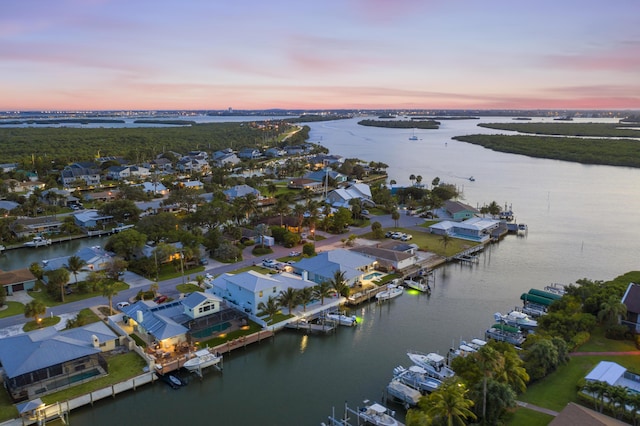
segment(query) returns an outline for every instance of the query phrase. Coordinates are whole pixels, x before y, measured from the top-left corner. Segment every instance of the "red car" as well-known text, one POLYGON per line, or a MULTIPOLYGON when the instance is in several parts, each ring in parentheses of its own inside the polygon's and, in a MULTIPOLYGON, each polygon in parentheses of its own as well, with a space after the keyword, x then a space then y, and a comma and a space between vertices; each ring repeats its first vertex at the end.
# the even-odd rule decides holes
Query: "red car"
POLYGON ((168 297, 166 295, 163 295, 156 297, 154 300, 155 303, 160 304, 167 301, 168 297))

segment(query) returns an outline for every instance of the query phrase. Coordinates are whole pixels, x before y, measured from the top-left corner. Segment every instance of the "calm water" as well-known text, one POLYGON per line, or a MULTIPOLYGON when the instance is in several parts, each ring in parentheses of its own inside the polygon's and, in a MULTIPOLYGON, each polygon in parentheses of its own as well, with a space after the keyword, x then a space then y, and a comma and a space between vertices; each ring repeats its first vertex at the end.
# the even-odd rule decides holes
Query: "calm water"
MULTIPOLYGON (((449 140, 454 135, 489 131, 475 127, 479 120, 444 121, 441 130, 415 132, 422 140, 409 142, 410 131, 369 128, 357 125, 355 120, 312 124, 311 140, 320 142, 336 154, 389 163, 390 178, 407 185, 410 174, 421 175, 425 184, 437 176, 444 182, 456 184, 464 191, 464 202, 476 206, 494 201, 512 206, 518 221, 529 224, 527 237, 510 236, 482 253, 479 264, 472 267, 453 264, 437 270, 435 288, 431 296, 406 294, 384 305, 367 304, 355 312, 364 321, 356 329, 342 328, 333 336, 309 336, 287 331, 278 334, 274 340, 227 356, 224 361, 224 373, 209 371, 202 381, 195 379, 185 388, 174 391, 161 382, 72 413, 71 422, 77 425, 146 424, 295 425, 319 425, 330 413, 333 406, 338 412, 346 400, 354 407, 366 399, 379 400, 395 366, 400 364, 408 367, 407 349, 445 353, 456 341, 481 336, 492 321, 492 314, 519 306, 521 293, 556 282, 570 283, 582 277, 606 280, 640 267, 638 253, 640 197, 640 170, 599 166, 588 166, 494 152, 477 146, 449 140), (475 182, 467 180, 473 174, 475 182)), ((483 118, 482 122, 512 120, 483 118)))

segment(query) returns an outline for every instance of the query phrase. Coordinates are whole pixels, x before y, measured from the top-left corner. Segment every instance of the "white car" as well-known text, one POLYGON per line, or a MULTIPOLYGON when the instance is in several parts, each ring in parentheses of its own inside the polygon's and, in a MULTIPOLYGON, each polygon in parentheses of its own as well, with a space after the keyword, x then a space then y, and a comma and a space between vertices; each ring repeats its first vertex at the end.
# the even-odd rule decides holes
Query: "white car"
POLYGON ((262 261, 262 265, 265 267, 270 268, 276 268, 278 262, 272 259, 266 259, 262 261))
POLYGON ((116 304, 117 309, 121 310, 126 307, 130 305, 130 303, 125 301, 126 302, 120 302, 116 304))
POLYGON ((412 239, 412 235, 410 234, 403 234, 400 239, 402 241, 408 241, 412 239))

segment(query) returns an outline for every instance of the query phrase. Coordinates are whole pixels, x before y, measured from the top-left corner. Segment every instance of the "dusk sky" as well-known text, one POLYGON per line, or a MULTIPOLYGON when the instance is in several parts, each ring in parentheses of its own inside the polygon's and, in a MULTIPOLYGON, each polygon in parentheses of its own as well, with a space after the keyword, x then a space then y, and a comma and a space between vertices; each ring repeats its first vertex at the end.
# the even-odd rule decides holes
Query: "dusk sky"
POLYGON ((321 1, 207 0, 3 0, 0 16, 0 110, 198 109, 337 108, 400 109, 640 109, 640 0, 563 0, 559 1, 475 0, 325 0, 321 1))

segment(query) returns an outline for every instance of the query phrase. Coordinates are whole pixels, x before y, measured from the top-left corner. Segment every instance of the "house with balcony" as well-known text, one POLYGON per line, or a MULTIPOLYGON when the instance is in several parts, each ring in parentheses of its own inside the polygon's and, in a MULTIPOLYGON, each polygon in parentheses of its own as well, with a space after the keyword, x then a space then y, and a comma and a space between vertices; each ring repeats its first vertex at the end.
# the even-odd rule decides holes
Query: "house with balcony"
POLYGON ((77 162, 65 167, 61 173, 61 181, 64 187, 72 187, 76 185, 81 181, 87 186, 98 186, 101 182, 101 170, 94 162, 77 162))

